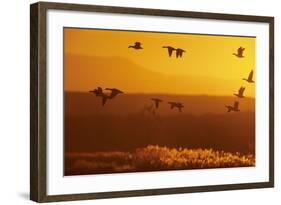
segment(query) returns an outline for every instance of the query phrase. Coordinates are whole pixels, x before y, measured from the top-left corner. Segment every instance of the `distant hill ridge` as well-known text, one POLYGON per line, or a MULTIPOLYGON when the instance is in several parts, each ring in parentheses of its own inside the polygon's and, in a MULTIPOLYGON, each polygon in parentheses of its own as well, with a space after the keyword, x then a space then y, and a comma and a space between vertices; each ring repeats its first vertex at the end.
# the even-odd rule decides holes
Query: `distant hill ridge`
MULTIPOLYGON (((206 93, 220 95, 231 94, 237 91, 237 89, 241 86, 242 80, 242 76, 237 76, 237 80, 216 78, 207 76, 194 76, 172 75, 168 75, 145 68, 126 58, 115 56, 106 57, 96 56, 89 56, 73 54, 66 54, 64 60, 64 88, 68 91, 86 91, 97 86, 117 87, 131 93, 136 93, 140 92, 149 93, 166 93, 189 94, 191 95, 201 93, 206 93), (191 89, 196 87, 196 91, 191 89)), ((248 87, 244 94, 247 96, 248 89, 254 88, 248 87)), ((172 67, 170 69, 176 69, 178 68, 172 67)))

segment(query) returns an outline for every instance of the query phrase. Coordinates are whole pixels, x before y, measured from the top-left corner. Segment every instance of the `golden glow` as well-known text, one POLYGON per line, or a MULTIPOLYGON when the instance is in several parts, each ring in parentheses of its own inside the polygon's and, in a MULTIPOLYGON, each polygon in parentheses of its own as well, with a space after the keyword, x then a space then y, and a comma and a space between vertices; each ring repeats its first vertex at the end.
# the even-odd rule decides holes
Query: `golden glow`
POLYGON ((251 70, 255 70, 255 38, 251 37, 218 36, 204 35, 176 34, 145 32, 119 31, 109 30, 81 29, 64 28, 64 81, 66 90, 87 91, 97 86, 112 87, 116 87, 121 89, 128 93, 162 93, 185 94, 208 95, 231 95, 238 90, 240 86, 246 86, 245 96, 255 97, 255 84, 249 84, 241 79, 246 78, 251 70), (166 49, 161 46, 172 46, 176 48, 182 48, 186 51, 181 58, 176 58, 175 54, 170 58, 166 49), (238 58, 232 54, 241 46, 245 48, 244 58, 238 58), (141 42, 144 50, 136 50, 127 47, 137 41, 141 42))

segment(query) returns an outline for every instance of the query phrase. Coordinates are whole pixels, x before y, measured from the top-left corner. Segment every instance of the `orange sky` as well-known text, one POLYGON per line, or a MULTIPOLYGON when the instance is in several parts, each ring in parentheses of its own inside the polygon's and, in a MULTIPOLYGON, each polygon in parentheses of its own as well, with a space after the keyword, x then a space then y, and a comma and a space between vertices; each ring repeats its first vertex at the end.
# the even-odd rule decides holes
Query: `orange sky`
POLYGON ((97 86, 106 87, 116 87, 121 89, 128 93, 162 93, 185 94, 208 95, 231 95, 238 90, 239 86, 246 86, 245 95, 249 97, 255 97, 255 84, 247 84, 242 78, 247 77, 251 69, 255 70, 255 38, 249 37, 216 36, 204 35, 177 34, 142 32, 85 29, 84 29, 64 28, 64 74, 65 90, 80 91, 87 91, 97 86), (186 50, 182 58, 168 57, 167 50, 161 47, 168 45, 186 50), (133 45, 135 41, 140 41, 143 45, 143 50, 128 49, 128 45, 133 45), (244 58, 238 58, 233 55, 240 46, 245 47, 244 58))

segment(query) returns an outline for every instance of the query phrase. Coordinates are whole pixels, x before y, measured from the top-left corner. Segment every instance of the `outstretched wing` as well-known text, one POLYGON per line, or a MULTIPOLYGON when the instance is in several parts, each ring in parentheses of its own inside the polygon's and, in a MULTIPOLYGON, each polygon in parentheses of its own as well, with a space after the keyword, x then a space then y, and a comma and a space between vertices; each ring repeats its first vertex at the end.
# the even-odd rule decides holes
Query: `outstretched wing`
POLYGON ((177 59, 179 57, 181 57, 181 51, 178 49, 176 49, 176 55, 177 59))
POLYGON ((111 92, 111 94, 109 96, 110 99, 114 98, 115 96, 121 93, 125 93, 124 92, 115 88, 106 88, 106 90, 110 90, 111 92))
POLYGON ((119 93, 117 91, 113 90, 112 91, 109 97, 112 98, 113 98, 119 93))
POLYGON ((168 47, 168 51, 169 57, 171 57, 173 52, 174 48, 170 47, 168 47))
POLYGON ((186 51, 180 48, 179 48, 177 49, 176 50, 176 57, 179 58, 177 57, 182 57, 183 53, 184 52, 186 51))
POLYGON ((173 52, 173 51, 176 49, 170 46, 164 46, 161 48, 167 48, 169 57, 171 57, 173 52))
POLYGON ((158 100, 156 101, 155 102, 155 107, 158 108, 159 106, 160 101, 158 100))
POLYGON ((253 78, 253 70, 252 70, 249 75, 248 78, 248 80, 252 80, 253 78))
POLYGON ((243 52, 245 49, 246 48, 240 47, 239 47, 237 51, 238 55, 242 56, 243 52))
POLYGON ((246 87, 240 87, 239 92, 238 90, 239 94, 240 95, 242 96, 244 92, 245 88, 246 87))

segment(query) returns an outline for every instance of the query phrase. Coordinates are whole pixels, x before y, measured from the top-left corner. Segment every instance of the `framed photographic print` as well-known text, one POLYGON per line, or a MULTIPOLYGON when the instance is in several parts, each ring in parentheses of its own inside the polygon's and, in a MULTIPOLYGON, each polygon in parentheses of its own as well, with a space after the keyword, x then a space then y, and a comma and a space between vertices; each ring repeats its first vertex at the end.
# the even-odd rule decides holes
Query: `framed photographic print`
POLYGON ((183 193, 274 187, 274 17, 179 11, 40 2, 31 5, 31 48, 30 52, 31 70, 31 172, 30 196, 33 201, 44 202, 183 193))

